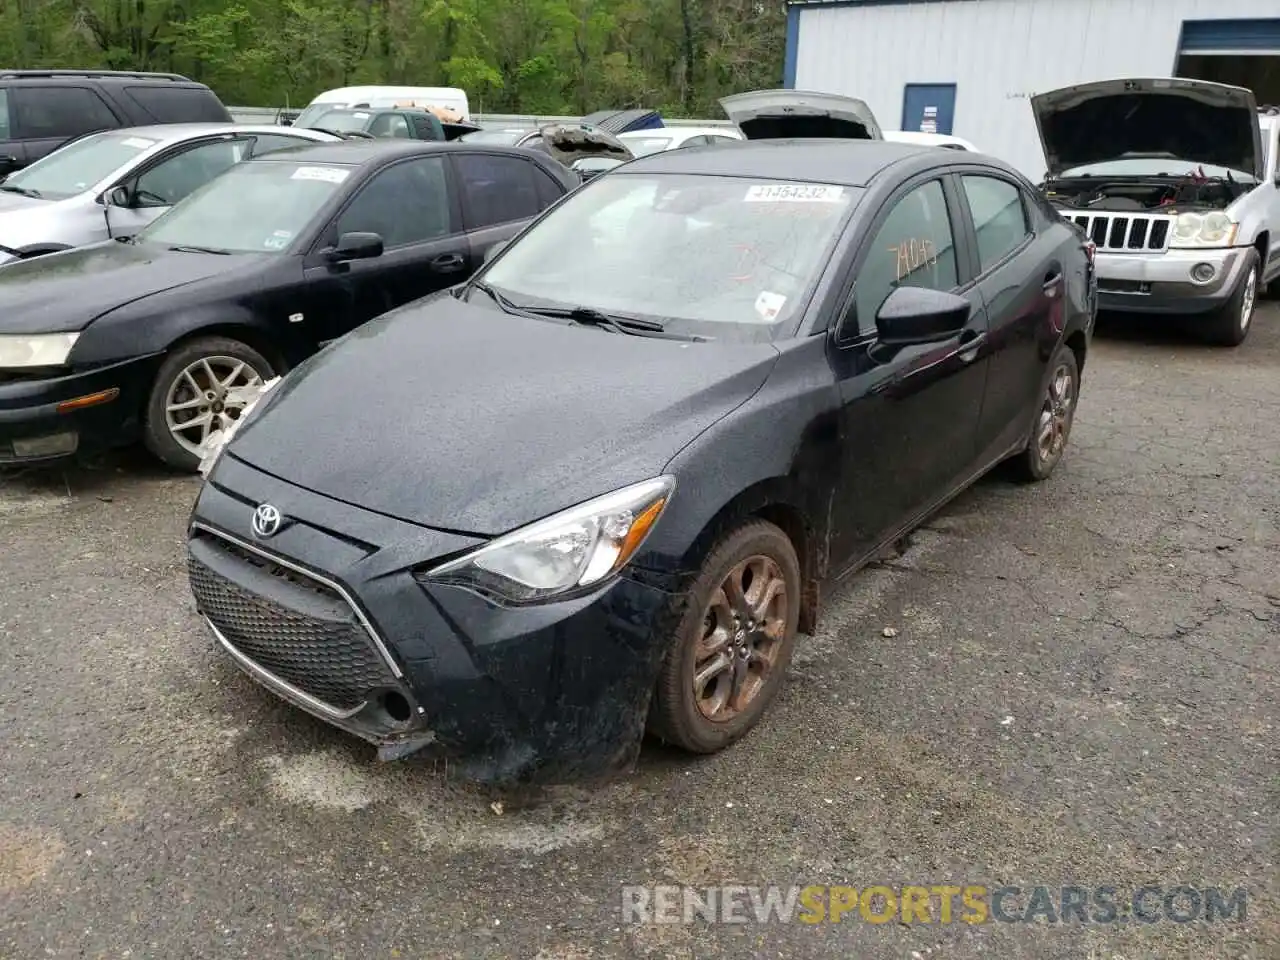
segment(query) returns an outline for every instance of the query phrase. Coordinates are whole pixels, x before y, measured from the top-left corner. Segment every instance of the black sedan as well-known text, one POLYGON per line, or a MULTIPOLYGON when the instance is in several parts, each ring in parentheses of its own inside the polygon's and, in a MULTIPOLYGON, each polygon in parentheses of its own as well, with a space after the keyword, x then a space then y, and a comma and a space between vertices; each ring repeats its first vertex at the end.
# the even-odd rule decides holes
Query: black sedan
POLYGON ((466 279, 493 247, 581 182, 557 161, 524 150, 476 145, 355 141, 277 152, 233 167, 126 242, 111 241, 6 266, 0 273, 0 465, 55 459, 142 438, 153 453, 177 469, 195 469, 211 438, 236 420, 253 386, 271 379, 360 324, 386 311, 466 279))
POLYGON ((494 257, 469 283, 378 318, 283 378, 243 422, 215 463, 191 516, 188 571, 197 603, 227 654, 262 683, 308 711, 399 756, 431 742, 453 752, 470 775, 492 781, 581 776, 631 761, 645 730, 695 753, 718 751, 750 730, 777 694, 799 633, 814 631, 826 585, 857 569, 998 463, 1027 480, 1046 479, 1063 457, 1091 338, 1096 294, 1087 244, 1015 170, 993 159, 895 143, 813 140, 665 152, 631 162, 580 188, 494 257))

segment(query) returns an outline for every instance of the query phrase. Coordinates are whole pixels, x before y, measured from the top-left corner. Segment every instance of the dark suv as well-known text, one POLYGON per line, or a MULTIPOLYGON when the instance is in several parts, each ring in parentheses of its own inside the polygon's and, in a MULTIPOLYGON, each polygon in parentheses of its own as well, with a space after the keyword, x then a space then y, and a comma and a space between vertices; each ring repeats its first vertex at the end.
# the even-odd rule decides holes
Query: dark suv
POLYGON ((99 130, 164 123, 233 121, 230 113, 209 87, 177 74, 78 70, 0 70, 0 177, 21 168, 45 156, 72 138, 99 130))

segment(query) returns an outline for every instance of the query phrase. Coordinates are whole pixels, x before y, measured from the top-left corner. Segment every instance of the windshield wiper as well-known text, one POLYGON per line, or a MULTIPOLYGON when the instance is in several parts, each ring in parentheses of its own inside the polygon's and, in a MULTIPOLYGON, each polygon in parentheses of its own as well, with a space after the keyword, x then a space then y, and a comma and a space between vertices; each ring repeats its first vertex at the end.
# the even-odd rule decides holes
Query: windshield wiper
POLYGON ((220 255, 230 255, 230 251, 214 248, 192 245, 174 245, 168 247, 169 251, 202 253, 220 255))
POLYGON ((488 284, 482 281, 474 281, 471 285, 473 289, 479 290, 491 298, 505 312, 517 315, 533 316, 531 312, 516 305, 503 294, 488 284))
POLYGON ((611 315, 595 309, 581 306, 569 308, 536 307, 516 304, 498 290, 483 281, 474 281, 471 286, 487 295, 506 313, 533 318, 564 319, 582 325, 597 326, 622 334, 698 342, 705 342, 711 338, 667 331, 662 323, 634 317, 611 315))
POLYGON ((42 198, 42 194, 37 190, 10 184, 0 184, 0 191, 9 192, 32 198, 42 198))
POLYGON ((529 313, 550 318, 563 318, 582 325, 601 327, 616 333, 700 342, 706 342, 709 338, 697 335, 678 333, 666 330, 665 325, 659 322, 635 317, 607 313, 590 307, 577 306, 569 308, 521 308, 529 313))

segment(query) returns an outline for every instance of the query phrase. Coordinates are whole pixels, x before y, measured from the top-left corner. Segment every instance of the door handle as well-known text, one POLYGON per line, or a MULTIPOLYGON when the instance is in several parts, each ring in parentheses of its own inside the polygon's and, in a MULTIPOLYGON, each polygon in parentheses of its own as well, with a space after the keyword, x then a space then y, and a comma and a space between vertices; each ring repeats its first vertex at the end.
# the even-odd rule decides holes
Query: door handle
POLYGON ((1058 287, 1063 279, 1063 274, 1059 270, 1046 275, 1042 288, 1046 295, 1051 297, 1056 296, 1058 287))
POLYGON ((463 269, 465 265, 465 260, 460 254, 446 254, 437 257, 430 261, 430 268, 438 272, 455 272, 463 269))
POLYGON ((961 332, 959 339, 959 349, 958 353, 961 360, 966 363, 970 363, 977 358, 980 348, 987 338, 986 331, 981 332, 969 328, 961 332))

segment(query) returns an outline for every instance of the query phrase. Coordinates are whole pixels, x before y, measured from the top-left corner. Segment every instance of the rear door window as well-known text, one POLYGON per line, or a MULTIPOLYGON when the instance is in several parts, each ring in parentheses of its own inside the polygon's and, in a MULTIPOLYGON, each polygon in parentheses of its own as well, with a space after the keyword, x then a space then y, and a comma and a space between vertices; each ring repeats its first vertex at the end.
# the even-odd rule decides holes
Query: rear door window
POLYGON ((130 85, 124 88, 124 93, 148 115, 159 123, 190 122, 226 122, 230 120, 229 113, 213 92, 207 88, 195 86, 183 86, 157 82, 153 84, 130 85))
POLYGON ((29 140, 72 138, 89 132, 119 127, 119 120, 93 88, 65 85, 50 86, 23 86, 11 88, 10 93, 15 114, 17 138, 29 140))
POLYGON ((518 157, 480 154, 455 155, 461 186, 466 228, 472 230, 533 217, 542 209, 534 176, 538 172, 532 162, 518 157))
POLYGON ((976 234, 982 273, 988 271, 1020 246, 1031 233, 1022 200, 1022 191, 1012 183, 994 177, 965 174, 962 178, 963 190, 969 206, 976 234))
POLYGON ((534 179, 540 208, 546 208, 561 198, 566 192, 566 188, 549 174, 534 164, 535 175, 534 179))
POLYGON ((4 89, 0 89, 0 141, 11 139, 11 126, 8 99, 8 91, 4 89))
POLYGON ((423 140, 441 140, 445 139, 443 127, 438 119, 427 115, 415 115, 411 118, 414 125, 416 138, 423 140))

